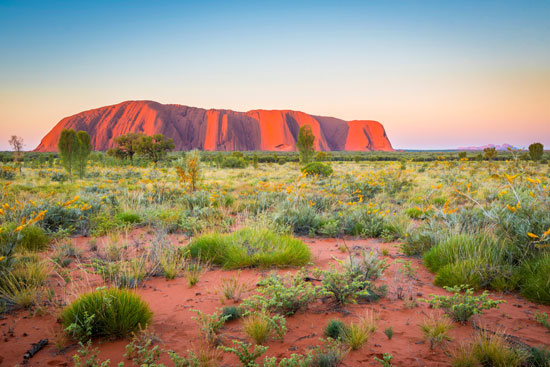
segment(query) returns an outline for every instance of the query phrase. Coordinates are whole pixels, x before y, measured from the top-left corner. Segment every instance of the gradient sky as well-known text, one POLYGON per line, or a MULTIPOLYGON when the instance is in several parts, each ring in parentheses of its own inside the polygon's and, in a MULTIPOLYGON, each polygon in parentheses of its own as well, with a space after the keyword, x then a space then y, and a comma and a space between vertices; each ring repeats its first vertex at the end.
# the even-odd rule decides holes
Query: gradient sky
POLYGON ((509 143, 523 148, 537 140, 550 149, 550 1, 393 1, 389 0, 324 2, 320 1, 48 1, 0 0, 0 150, 8 148, 7 141, 12 134, 23 136, 27 149, 34 149, 42 138, 61 118, 85 110, 130 100, 143 99, 207 108, 225 108, 243 111, 254 109, 290 109, 347 119, 374 119, 383 123, 394 147, 408 149, 456 148, 460 146, 509 143))

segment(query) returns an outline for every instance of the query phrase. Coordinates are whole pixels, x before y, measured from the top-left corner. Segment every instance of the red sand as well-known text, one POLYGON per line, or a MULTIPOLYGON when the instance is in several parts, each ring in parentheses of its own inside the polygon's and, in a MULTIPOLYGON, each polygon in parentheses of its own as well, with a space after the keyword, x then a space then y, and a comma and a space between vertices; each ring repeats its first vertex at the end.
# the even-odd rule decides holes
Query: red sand
MULTIPOLYGON (((414 309, 403 309, 403 301, 395 299, 396 288, 401 287, 419 298, 427 298, 431 293, 444 294, 444 290, 432 285, 433 276, 422 267, 420 260, 404 257, 397 252, 397 244, 385 244, 376 240, 346 239, 349 248, 378 249, 389 248, 388 263, 392 264, 378 284, 384 283, 388 285, 389 295, 378 302, 367 304, 351 305, 345 308, 346 312, 334 310, 330 305, 319 302, 310 307, 308 311, 287 318, 288 331, 283 341, 271 341, 266 344, 269 348, 266 355, 282 357, 295 353, 303 353, 318 344, 328 320, 336 317, 348 322, 364 314, 366 310, 372 310, 378 318, 378 329, 371 338, 360 350, 350 352, 344 362, 344 366, 380 366, 372 358, 388 352, 394 356, 393 363, 397 366, 450 366, 449 352, 462 342, 467 342, 474 332, 471 324, 465 325, 454 324, 454 329, 450 333, 453 339, 446 348, 429 349, 429 343, 424 341, 418 325, 425 315, 435 311, 422 302, 414 309), (409 280, 397 270, 402 266, 394 260, 410 261, 418 269, 415 280, 409 280), (384 334, 383 329, 393 326, 394 336, 390 341, 384 334)), ((154 313, 154 320, 150 329, 161 341, 161 348, 174 350, 183 355, 185 351, 201 344, 197 323, 191 318, 196 315, 189 309, 197 309, 209 314, 224 306, 217 290, 222 279, 234 276, 238 272, 215 269, 204 273, 196 286, 189 288, 184 277, 169 282, 162 278, 151 278, 136 290, 150 305, 154 313)), ((68 341, 61 345, 69 347, 61 352, 56 347, 56 340, 61 340, 61 326, 55 321, 60 308, 49 306, 43 315, 31 317, 28 311, 20 311, 7 315, 0 323, 0 346, 1 366, 13 366, 22 361, 22 356, 31 344, 43 338, 50 338, 50 344, 29 361, 29 366, 72 366, 72 356, 77 350, 76 345, 68 341)), ((492 293, 492 298, 505 299, 506 303, 475 318, 477 322, 491 330, 499 330, 515 336, 525 343, 535 346, 550 346, 550 334, 533 320, 535 311, 550 313, 550 307, 533 304, 517 295, 492 293)), ((348 255, 338 249, 342 240, 326 239, 302 239, 311 247, 316 267, 326 268, 335 262, 332 257, 344 260, 348 255)), ((72 264, 74 282, 65 289, 62 279, 52 276, 50 281, 59 296, 104 285, 96 275, 84 275, 72 264)), ((100 347, 102 359, 110 358, 113 366, 120 361, 124 361, 123 354, 127 340, 95 342, 100 347)), ((222 341, 230 346, 230 339, 247 340, 238 320, 227 324, 221 332, 222 341)), ((268 271, 246 269, 241 272, 240 279, 252 285, 268 271)), ((238 363, 233 355, 222 353, 221 366, 234 366, 238 363)), ((78 248, 88 250, 87 238, 76 238, 78 248)), ((170 236, 172 242, 177 245, 183 236, 170 236)), ((169 359, 164 356, 162 360, 170 367, 169 359)), ((82 262, 91 255, 87 251, 82 262)), ((137 230, 131 237, 137 238, 137 230)))

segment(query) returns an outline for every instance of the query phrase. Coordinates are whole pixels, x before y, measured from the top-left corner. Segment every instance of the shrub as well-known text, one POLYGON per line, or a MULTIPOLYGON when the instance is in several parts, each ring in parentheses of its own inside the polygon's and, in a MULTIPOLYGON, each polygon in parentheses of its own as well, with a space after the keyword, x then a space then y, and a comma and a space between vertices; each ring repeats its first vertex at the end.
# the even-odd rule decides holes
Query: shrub
POLYGON ((268 348, 264 346, 258 345, 254 345, 254 347, 251 351, 250 349, 252 345, 250 344, 241 342, 236 340, 232 340, 234 348, 222 346, 218 346, 218 348, 226 352, 235 354, 241 363, 243 367, 255 367, 259 365, 254 361, 265 353, 268 348))
POLYGON ((208 343, 215 344, 217 341, 218 336, 217 335, 219 331, 223 326, 227 320, 231 316, 227 315, 223 315, 219 313, 215 313, 210 315, 204 313, 199 310, 190 310, 193 312, 197 313, 197 316, 192 318, 199 323, 201 333, 205 338, 208 343))
POLYGON ((283 276, 273 274, 261 280, 257 289, 260 294, 245 300, 243 306, 256 310, 260 310, 264 309, 282 315, 287 316, 292 315, 298 311, 306 309, 308 305, 319 297, 319 289, 310 282, 305 280, 307 273, 303 270, 293 275, 288 273, 283 276))
POLYGON ((455 321, 463 323, 467 322, 470 318, 476 314, 481 314, 485 310, 497 308, 500 303, 504 303, 505 301, 499 300, 495 301, 488 298, 488 292, 486 291, 478 296, 473 296, 473 289, 463 285, 462 286, 452 287, 443 287, 448 291, 454 294, 451 296, 443 296, 431 295, 432 299, 427 301, 433 308, 441 308, 455 321))
POLYGON ((333 170, 332 169, 329 165, 321 163, 322 162, 311 162, 302 168, 301 171, 306 175, 315 175, 327 177, 333 174, 333 170))
POLYGON ((342 338, 344 331, 345 326, 343 322, 337 319, 333 319, 328 321, 328 323, 324 331, 324 335, 333 339, 338 340, 342 338))
POLYGON ((273 219, 276 224, 282 226, 287 226, 293 229, 295 234, 308 235, 317 232, 322 223, 321 217, 314 208, 304 203, 299 202, 294 204, 284 203, 273 215, 273 219))
POLYGON ((241 311, 238 307, 234 306, 229 306, 227 307, 223 307, 222 312, 222 317, 226 317, 226 321, 230 321, 235 320, 241 318, 241 311))
POLYGON ((538 310, 535 314, 535 321, 543 326, 550 332, 550 326, 549 315, 544 312, 538 312, 538 310))
POLYGON ((228 156, 223 159, 221 166, 224 168, 245 168, 248 166, 248 162, 242 157, 240 157, 228 156))
POLYGON ((85 204, 79 205, 73 204, 79 199, 76 197, 64 203, 46 203, 39 206, 26 209, 23 214, 29 217, 33 211, 45 211, 44 217, 40 224, 40 225, 46 232, 51 233, 65 232, 70 233, 86 233, 89 228, 89 219, 92 213, 98 210, 98 205, 89 205, 85 204))
MULTIPOLYGON (((20 232, 19 240, 15 250, 22 251, 26 250, 29 251, 44 251, 48 246, 50 239, 43 229, 35 225, 30 225, 22 228, 20 232)), ((4 225, 0 231, 0 248, 7 246, 8 234, 14 230, 18 226, 14 223, 9 223, 4 225)))
POLYGON ((350 253, 350 259, 344 266, 351 274, 358 275, 362 275, 364 281, 372 280, 373 281, 381 277, 385 270, 390 266, 386 264, 385 259, 379 257, 378 252, 368 251, 361 251, 358 257, 350 253))
POLYGON ((141 222, 142 220, 139 214, 132 212, 121 212, 116 215, 115 219, 122 224, 137 224, 141 222))
POLYGON ((0 167, 0 179, 8 180, 12 180, 14 179, 16 174, 16 170, 14 168, 7 166, 4 166, 0 167))
POLYGON ((439 242, 441 238, 440 231, 433 228, 431 228, 425 225, 413 230, 406 233, 404 238, 405 242, 401 245, 401 249, 405 255, 409 256, 422 255, 428 250, 434 246, 439 242))
POLYGON ((547 252, 540 257, 531 260, 527 262, 522 266, 520 271, 522 275, 520 286, 521 294, 528 299, 532 301, 544 304, 550 304, 550 252, 547 252))
POLYGON ((313 355, 310 350, 306 355, 293 354, 288 358, 281 358, 277 363, 277 357, 266 357, 263 362, 263 367, 308 367, 312 366, 313 359, 313 355))
POLYGON ((387 336, 388 340, 391 340, 393 336, 393 327, 389 326, 391 327, 389 327, 384 330, 384 334, 387 336))
POLYGON ((379 209, 374 208, 370 208, 367 206, 359 206, 359 207, 346 213, 343 217, 343 229, 345 234, 374 238, 379 237, 385 229, 386 222, 379 209))
POLYGON ((453 326, 450 320, 444 317, 439 317, 433 314, 431 314, 419 325, 425 337, 430 343, 430 349, 434 349, 434 347, 441 344, 446 341, 450 341, 451 339, 448 333, 453 327, 453 326))
POLYGON ((357 275, 345 270, 340 272, 333 268, 329 270, 316 270, 315 275, 322 278, 322 285, 323 293, 333 298, 339 306, 340 306, 350 303, 355 303, 359 297, 368 297, 369 293, 368 289, 371 282, 364 280, 363 275, 357 275))
POLYGON ((244 228, 233 233, 225 235, 215 234, 207 234, 194 239, 187 247, 189 255, 194 258, 200 258, 229 269, 252 267, 281 267, 306 265, 311 260, 311 253, 307 245, 292 236, 277 234, 267 229, 244 228))
POLYGON ((374 360, 380 364, 384 367, 393 367, 392 363, 391 362, 393 359, 393 355, 392 355, 388 353, 384 353, 382 357, 382 359, 375 357, 374 356, 374 360))
POLYGON ((124 337, 129 335, 133 332, 147 327, 151 321, 152 317, 152 313, 147 303, 142 300, 140 296, 128 290, 111 288, 109 289, 100 289, 81 295, 61 312, 61 319, 64 327, 67 328, 74 323, 77 327, 73 329, 73 335, 78 338, 82 337, 85 330, 84 320, 88 317, 93 317, 93 321, 91 325, 91 336, 110 337, 124 337))

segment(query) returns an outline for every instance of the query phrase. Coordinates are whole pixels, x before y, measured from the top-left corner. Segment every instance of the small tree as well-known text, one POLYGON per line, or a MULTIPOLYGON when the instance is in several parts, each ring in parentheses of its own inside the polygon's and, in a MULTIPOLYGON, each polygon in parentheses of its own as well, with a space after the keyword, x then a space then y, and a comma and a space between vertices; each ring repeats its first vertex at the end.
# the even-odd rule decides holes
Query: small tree
POLYGON ((88 158, 92 150, 91 140, 89 134, 85 131, 78 131, 76 135, 78 144, 75 157, 78 171, 80 179, 83 178, 85 174, 88 158))
POLYGON ((22 138, 15 135, 12 135, 9 141, 9 143, 13 150, 13 158, 15 165, 19 167, 19 171, 21 175, 21 169, 22 171, 21 164, 18 162, 22 161, 23 155, 23 150, 22 150, 24 145, 23 140, 22 138))
POLYGON ((175 145, 172 138, 166 138, 161 134, 156 134, 152 136, 146 136, 142 135, 139 140, 137 147, 138 147, 137 152, 140 154, 145 156, 156 164, 157 163, 166 156, 168 152, 173 150, 175 147, 175 145))
POLYGON ((115 146, 107 151, 108 155, 114 156, 121 159, 129 158, 132 163, 134 155, 138 152, 139 148, 139 144, 140 140, 144 135, 139 133, 127 133, 119 136, 114 139, 115 146))
POLYGON ((497 151, 495 147, 490 147, 492 148, 487 148, 483 149, 484 154, 487 159, 489 160, 493 160, 497 155, 497 151))
POLYGON ((190 191, 196 191, 198 182, 200 179, 200 159, 198 151, 193 150, 184 157, 180 158, 176 161, 176 171, 181 181, 187 183, 190 191))
POLYGON ((253 166, 256 170, 258 167, 258 156, 255 152, 252 157, 253 166))
POLYGON ((315 137, 312 131, 311 126, 307 125, 303 125, 300 129, 299 132, 296 145, 299 151, 300 159, 300 163, 305 164, 311 162, 313 155, 314 151, 314 145, 315 137))
POLYGON ((79 144, 76 132, 72 129, 63 129, 60 135, 58 143, 58 148, 62 163, 72 180, 72 170, 75 164, 79 144))
POLYGON ((539 143, 534 143, 530 145, 529 146, 529 154, 531 159, 536 162, 542 159, 542 157, 544 153, 544 148, 543 144, 539 143))
POLYGON ((458 158, 460 159, 464 159, 467 158, 467 153, 465 152, 459 152, 458 154, 458 158))

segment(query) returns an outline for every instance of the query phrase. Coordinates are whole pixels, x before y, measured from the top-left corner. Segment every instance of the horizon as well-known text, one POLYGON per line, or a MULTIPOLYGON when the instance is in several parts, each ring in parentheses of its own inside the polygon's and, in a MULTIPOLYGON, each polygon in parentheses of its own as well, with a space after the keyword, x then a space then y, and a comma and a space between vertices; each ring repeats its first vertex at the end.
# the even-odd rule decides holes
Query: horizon
POLYGON ((395 150, 454 150, 460 147, 509 144, 522 149, 535 141, 550 146, 550 2, 492 1, 482 2, 364 2, 347 1, 338 5, 327 2, 276 3, 172 2, 73 2, 0 1, 0 46, 4 52, 0 64, 0 150, 10 150, 7 141, 11 135, 22 136, 26 150, 33 150, 44 136, 63 118, 88 110, 132 100, 150 100, 164 104, 178 104, 208 109, 213 108, 239 111, 285 109, 348 120, 375 120, 381 122, 395 150))

